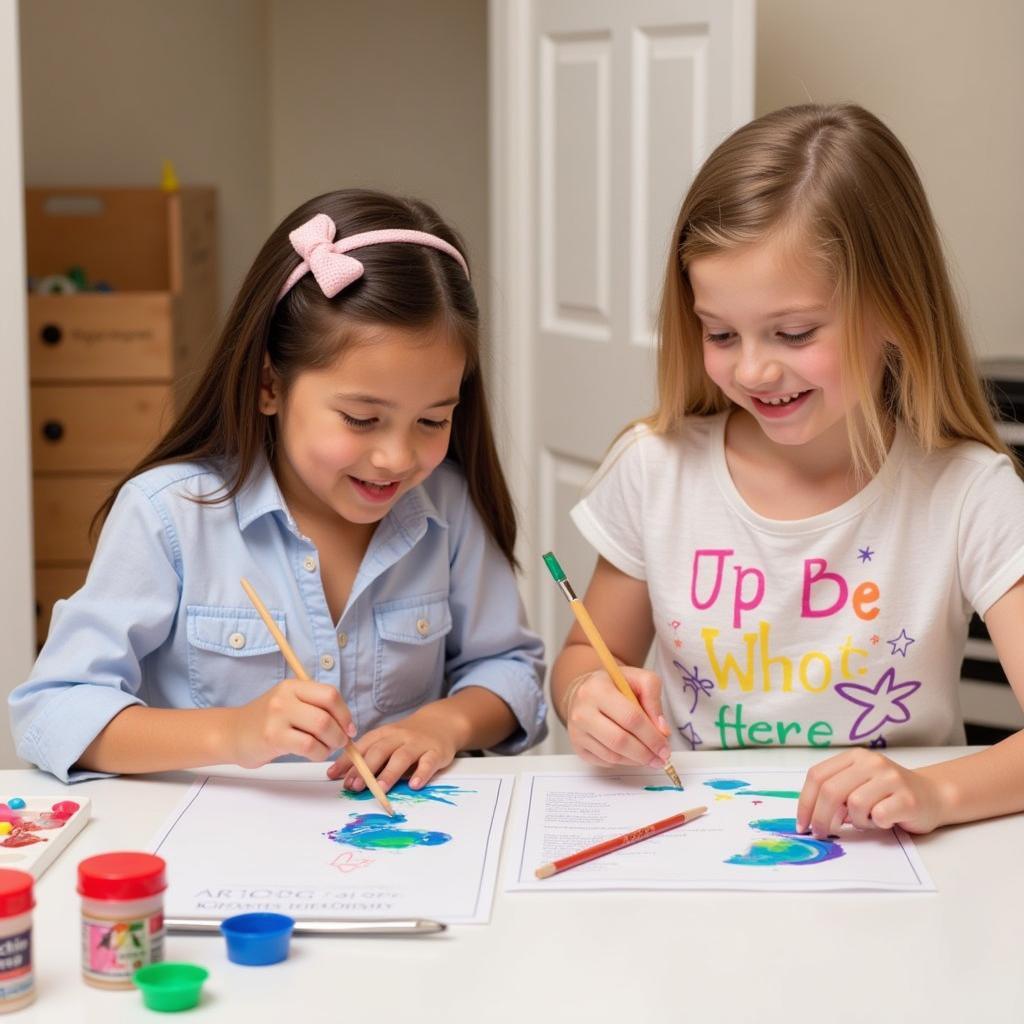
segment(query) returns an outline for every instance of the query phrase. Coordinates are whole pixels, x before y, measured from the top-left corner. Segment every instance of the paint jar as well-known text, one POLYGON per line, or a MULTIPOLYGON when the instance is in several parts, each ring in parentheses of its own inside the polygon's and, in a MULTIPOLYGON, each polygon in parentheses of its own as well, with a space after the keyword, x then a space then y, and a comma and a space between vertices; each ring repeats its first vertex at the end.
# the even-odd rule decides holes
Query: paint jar
POLYGON ((0 1012, 13 1011, 28 1005, 35 997, 32 957, 32 910, 34 906, 32 874, 12 869, 0 869, 0 1012))
POLYGON ((147 853, 117 852, 94 856, 81 862, 78 867, 78 891, 82 898, 82 967, 84 980, 97 987, 111 989, 131 989, 133 973, 138 969, 163 960, 164 944, 163 894, 166 888, 166 865, 162 858, 147 853))

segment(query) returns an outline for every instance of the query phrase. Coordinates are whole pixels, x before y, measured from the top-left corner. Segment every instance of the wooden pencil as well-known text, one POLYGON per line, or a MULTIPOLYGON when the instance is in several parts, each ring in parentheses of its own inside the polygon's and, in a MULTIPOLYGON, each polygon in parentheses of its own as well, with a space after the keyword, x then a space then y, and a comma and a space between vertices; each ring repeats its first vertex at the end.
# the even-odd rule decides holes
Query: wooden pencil
MULTIPOLYGON (((253 587, 245 577, 240 580, 243 589, 274 638, 286 661, 298 679, 307 682, 312 681, 295 652, 279 628, 253 587)), ((351 740, 347 740, 343 749, 368 788, 390 817, 395 813, 386 795, 360 753, 351 740)))
POLYGON ((538 879, 542 879, 644 840, 678 827, 706 813, 707 807, 701 806, 672 816, 585 849, 537 868, 534 873, 538 879))
MULTIPOLYGON (((550 573, 569 603, 570 607, 589 642, 597 654, 605 670, 621 693, 642 710, 640 701, 624 676, 614 656, 608 647, 580 598, 576 595, 558 561, 551 551, 542 556, 550 573)), ((662 766, 665 773, 676 788, 682 790, 681 781, 671 761, 667 760, 662 766)))

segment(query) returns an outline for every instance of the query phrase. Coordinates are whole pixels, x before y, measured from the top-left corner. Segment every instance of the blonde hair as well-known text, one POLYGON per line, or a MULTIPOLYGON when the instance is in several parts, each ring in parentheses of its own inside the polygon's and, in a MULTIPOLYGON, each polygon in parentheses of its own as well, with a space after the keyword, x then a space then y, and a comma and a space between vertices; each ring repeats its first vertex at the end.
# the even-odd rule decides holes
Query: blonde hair
POLYGON ((943 256, 940 240, 920 179, 905 148, 878 118, 856 105, 797 105, 772 112, 741 127, 714 150, 697 174, 685 198, 673 234, 659 318, 658 408, 644 423, 660 434, 675 431, 687 415, 709 415, 729 409, 731 402, 704 371, 702 329, 693 309, 693 295, 686 269, 692 260, 754 243, 779 230, 799 232, 830 277, 844 320, 843 378, 861 399, 862 426, 848 420, 855 470, 869 475, 885 460, 887 423, 901 422, 926 452, 971 439, 1014 458, 996 432, 989 403, 976 371, 943 256), (858 338, 871 317, 884 325, 883 378, 880 395, 872 396, 858 338))

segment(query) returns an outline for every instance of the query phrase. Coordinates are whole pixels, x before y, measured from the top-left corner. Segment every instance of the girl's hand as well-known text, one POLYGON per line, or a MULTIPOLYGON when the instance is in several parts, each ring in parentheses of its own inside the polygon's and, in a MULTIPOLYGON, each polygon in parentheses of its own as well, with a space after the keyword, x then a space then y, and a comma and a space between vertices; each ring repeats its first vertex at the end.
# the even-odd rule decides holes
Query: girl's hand
POLYGON ((837 833, 846 821, 861 829, 889 829, 897 825, 908 832, 920 834, 930 832, 945 822, 946 800, 938 783, 923 772, 905 768, 876 751, 854 748, 836 755, 809 769, 797 808, 797 830, 821 838, 837 833))
MULTIPOLYGON (((443 700, 422 707, 402 720, 373 729, 359 738, 355 745, 385 792, 411 770, 410 786, 415 789, 422 787, 439 771, 451 764, 459 748, 451 715, 446 713, 443 700)), ((366 786, 347 756, 343 754, 328 768, 327 775, 332 779, 344 778, 344 788, 360 792, 366 786)))
POLYGON ((569 685, 565 709, 567 730, 574 749, 583 760, 596 765, 644 765, 660 768, 669 758, 670 748, 666 738, 669 730, 662 713, 661 700, 661 681, 656 674, 640 668, 622 666, 623 674, 640 701, 643 710, 621 693, 606 672, 598 670, 577 678, 569 685))
POLYGON ((313 760, 323 760, 350 740, 355 731, 349 710, 336 689, 328 684, 286 679, 256 699, 236 709, 237 719, 233 732, 234 762, 243 767, 258 767, 281 755, 294 754, 313 760))

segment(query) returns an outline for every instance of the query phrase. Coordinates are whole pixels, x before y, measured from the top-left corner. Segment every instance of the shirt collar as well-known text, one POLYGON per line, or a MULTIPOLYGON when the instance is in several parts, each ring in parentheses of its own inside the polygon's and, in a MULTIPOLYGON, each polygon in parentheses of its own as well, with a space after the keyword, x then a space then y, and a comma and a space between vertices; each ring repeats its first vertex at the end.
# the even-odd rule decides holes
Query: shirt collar
POLYGON ((292 530, 297 532, 297 527, 285 503, 274 475, 265 457, 261 454, 257 459, 247 478, 234 498, 239 528, 243 531, 256 520, 268 514, 279 512, 284 516, 292 530))
MULTIPOLYGON (((283 498, 279 486, 266 458, 260 455, 243 485, 235 497, 236 514, 240 530, 244 531, 256 520, 264 515, 280 512, 294 533, 299 534, 298 528, 283 498)), ((422 483, 402 496, 385 518, 411 545, 425 534, 427 520, 432 520, 444 529, 448 526, 447 520, 439 511, 424 487, 422 483)))

